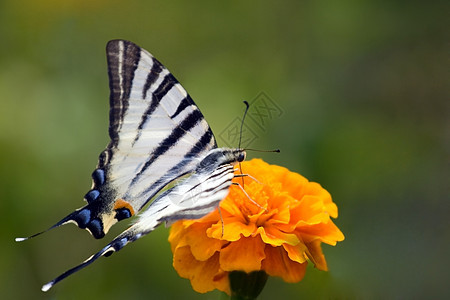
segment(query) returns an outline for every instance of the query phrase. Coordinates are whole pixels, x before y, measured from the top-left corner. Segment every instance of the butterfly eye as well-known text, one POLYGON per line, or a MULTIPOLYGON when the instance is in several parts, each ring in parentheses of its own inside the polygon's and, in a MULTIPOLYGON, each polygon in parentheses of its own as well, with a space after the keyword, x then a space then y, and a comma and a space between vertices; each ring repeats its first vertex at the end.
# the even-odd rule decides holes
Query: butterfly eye
POLYGON ((244 161, 246 156, 245 152, 240 152, 237 160, 239 161, 237 162, 241 162, 244 161))

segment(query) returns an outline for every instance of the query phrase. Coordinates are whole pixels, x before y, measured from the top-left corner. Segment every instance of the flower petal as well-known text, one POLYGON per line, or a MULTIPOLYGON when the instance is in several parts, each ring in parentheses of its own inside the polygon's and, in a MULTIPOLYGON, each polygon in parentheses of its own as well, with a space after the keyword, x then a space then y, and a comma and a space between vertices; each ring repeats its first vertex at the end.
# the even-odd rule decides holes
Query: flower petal
POLYGON ((306 242, 310 242, 313 240, 318 239, 327 244, 336 245, 336 242, 341 241, 345 238, 343 234, 335 224, 330 220, 326 223, 323 223, 311 225, 307 224, 300 224, 296 230, 297 233, 302 236, 303 240, 306 242))
POLYGON ((174 254, 173 266, 180 276, 189 279, 194 290, 198 292, 203 293, 217 289, 224 291, 229 293, 229 286, 228 277, 224 271, 220 270, 219 259, 219 255, 218 253, 206 261, 197 261, 192 255, 188 246, 185 247, 177 248, 174 254))
POLYGON ((238 218, 244 222, 245 218, 240 209, 240 207, 239 203, 236 203, 235 199, 236 199, 240 196, 240 192, 242 195, 242 191, 238 190, 240 188, 231 185, 229 194, 220 204, 220 209, 223 217, 225 218, 231 216, 237 218, 238 218))
POLYGON ((277 228, 268 224, 266 226, 257 228, 257 232, 261 235, 262 240, 266 243, 275 246, 279 246, 285 243, 291 245, 295 245, 299 243, 299 239, 298 238, 295 234, 291 233, 292 234, 285 233, 281 231, 277 228))
MULTIPOLYGON (((277 212, 271 216, 270 220, 267 221, 273 224, 289 224, 291 217, 291 207, 295 199, 289 195, 285 193, 280 193, 271 199, 271 209, 277 212)), ((269 215, 269 213, 266 214, 269 215)))
POLYGON ((306 245, 302 243, 298 243, 298 244, 294 246, 287 244, 283 244, 283 247, 286 251, 290 259, 299 263, 303 263, 306 262, 305 253, 308 249, 306 245))
POLYGON ((207 235, 207 229, 209 224, 198 223, 192 225, 190 230, 186 232, 185 236, 186 244, 190 246, 192 253, 197 260, 203 261, 209 259, 215 252, 221 250, 222 245, 227 242, 217 239, 209 238, 207 235))
POLYGON ((271 276, 275 276, 282 277, 284 281, 289 282, 297 282, 303 279, 304 275, 306 271, 307 262, 301 263, 295 262, 290 260, 286 252, 283 247, 274 247, 267 245, 265 249, 266 257, 262 262, 262 268, 265 272, 271 276))
POLYGON ((313 182, 309 182, 306 186, 305 193, 309 195, 314 195, 320 197, 324 202, 327 207, 328 213, 334 218, 336 218, 338 214, 337 210, 337 206, 332 202, 332 199, 330 193, 322 187, 319 183, 313 182))
POLYGON ((247 273, 261 269, 261 262, 265 257, 264 249, 265 245, 258 236, 253 238, 243 238, 224 247, 220 253, 220 264, 222 269, 226 271, 233 271, 237 270, 247 272, 247 273))
POLYGON ((322 222, 326 222, 330 219, 328 214, 325 211, 325 207, 322 199, 317 196, 313 195, 305 195, 301 200, 299 205, 296 210, 296 216, 295 214, 296 219, 301 221, 306 224, 317 224, 322 222))
POLYGON ((180 247, 180 242, 185 233, 184 228, 184 222, 179 221, 174 223, 171 227, 170 233, 168 239, 171 245, 171 249, 173 253, 177 247, 180 247))
POLYGON ((314 263, 315 267, 319 269, 319 270, 328 271, 328 269, 325 257, 323 254, 321 247, 321 243, 319 240, 315 240, 311 242, 306 244, 306 245, 308 249, 307 254, 309 259, 314 263))
POLYGON ((218 239, 222 239, 228 241, 235 241, 240 240, 241 236, 248 237, 256 231, 256 224, 252 223, 243 223, 237 218, 228 218, 223 220, 224 224, 222 228, 222 222, 217 223, 208 228, 206 232, 207 236, 218 239))

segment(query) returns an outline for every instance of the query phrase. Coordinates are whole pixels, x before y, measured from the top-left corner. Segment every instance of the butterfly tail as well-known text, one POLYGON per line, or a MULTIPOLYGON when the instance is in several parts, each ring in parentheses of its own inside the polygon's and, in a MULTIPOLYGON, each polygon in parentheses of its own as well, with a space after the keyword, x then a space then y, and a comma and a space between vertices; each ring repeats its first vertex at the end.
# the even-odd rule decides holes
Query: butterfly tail
MULTIPOLYGON (((18 242, 24 241, 33 238, 53 229, 68 223, 72 223, 76 224, 79 228, 88 230, 97 240, 104 237, 106 233, 113 223, 117 222, 117 218, 111 217, 112 222, 109 222, 109 226, 103 222, 103 219, 106 218, 106 213, 101 203, 99 202, 94 203, 90 203, 81 208, 78 209, 68 215, 52 226, 45 230, 32 235, 28 237, 21 237, 14 239, 18 242)), ((127 218, 131 215, 129 215, 124 218, 127 218)))
POLYGON ((21 237, 15 238, 15 242, 20 242, 33 238, 49 231, 62 225, 66 224, 70 222, 76 222, 79 227, 80 227, 80 223, 82 218, 83 218, 83 214, 82 209, 80 209, 75 211, 68 215, 52 226, 45 230, 32 235, 27 237, 21 237))
POLYGON ((120 250, 128 244, 133 242, 154 230, 160 222, 155 221, 154 223, 151 227, 149 222, 145 227, 135 224, 115 238, 115 239, 103 248, 98 252, 90 257, 80 264, 68 270, 43 286, 42 291, 46 292, 56 284, 67 277, 89 265, 95 261, 102 256, 107 257, 120 250))
POLYGON ((99 258, 99 257, 104 256, 111 251, 109 248, 113 247, 108 245, 108 246, 104 247, 102 250, 90 257, 82 263, 68 270, 51 281, 46 284, 42 286, 41 290, 45 292, 52 288, 55 284, 76 272, 87 266, 99 258))

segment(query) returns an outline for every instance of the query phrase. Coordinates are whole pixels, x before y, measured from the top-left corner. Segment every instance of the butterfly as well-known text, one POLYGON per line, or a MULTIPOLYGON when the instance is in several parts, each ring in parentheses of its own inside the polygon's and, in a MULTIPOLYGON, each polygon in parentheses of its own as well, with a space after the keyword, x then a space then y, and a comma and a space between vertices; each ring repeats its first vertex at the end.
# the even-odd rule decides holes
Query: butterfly
POLYGON ((71 213, 46 230, 26 238, 17 238, 16 241, 23 241, 67 223, 75 223, 79 228, 88 230, 95 238, 102 238, 115 223, 133 216, 142 210, 151 199, 155 198, 142 213, 138 215, 137 221, 98 252, 79 265, 62 274, 42 287, 43 292, 49 290, 53 285, 103 256, 108 256, 150 232, 164 222, 169 224, 180 219, 194 219, 202 217, 215 209, 222 199, 226 197, 234 176, 234 165, 245 160, 246 154, 245 150, 238 148, 218 148, 216 141, 211 129, 193 100, 170 72, 156 59, 150 53, 131 42, 123 40, 111 40, 106 46, 110 92, 109 133, 110 141, 105 150, 100 154, 97 166, 92 175, 92 187, 83 198, 87 204, 71 213), (166 187, 177 180, 181 180, 170 188, 166 187))

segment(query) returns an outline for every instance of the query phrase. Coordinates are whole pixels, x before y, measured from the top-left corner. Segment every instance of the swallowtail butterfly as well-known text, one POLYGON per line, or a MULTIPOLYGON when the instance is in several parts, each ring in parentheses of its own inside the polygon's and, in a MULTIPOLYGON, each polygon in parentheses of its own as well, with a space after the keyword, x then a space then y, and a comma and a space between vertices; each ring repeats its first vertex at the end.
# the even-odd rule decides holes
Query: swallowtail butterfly
MULTIPOLYGON (((109 135, 111 140, 104 151, 100 154, 98 164, 92 175, 93 182, 92 187, 84 197, 87 204, 71 213, 51 227, 48 230, 70 222, 75 223, 79 228, 86 229, 96 238, 102 238, 115 223, 136 214, 168 184, 181 177, 189 175, 172 187, 160 193, 139 216, 135 223, 98 252, 79 265, 69 270, 42 287, 42 291, 47 291, 56 283, 91 263, 101 256, 107 256, 154 230, 157 226, 164 222, 170 223, 180 219, 193 219, 202 217, 216 208, 221 200, 226 197, 234 175, 234 165, 244 160, 246 155, 244 149, 218 148, 213 134, 202 114, 189 95, 171 73, 148 52, 131 42, 122 40, 112 40, 106 46, 110 91, 110 114, 109 135)), ((17 238, 16 241, 23 241, 29 238, 17 238)), ((30 237, 38 236, 41 232, 30 237)))

